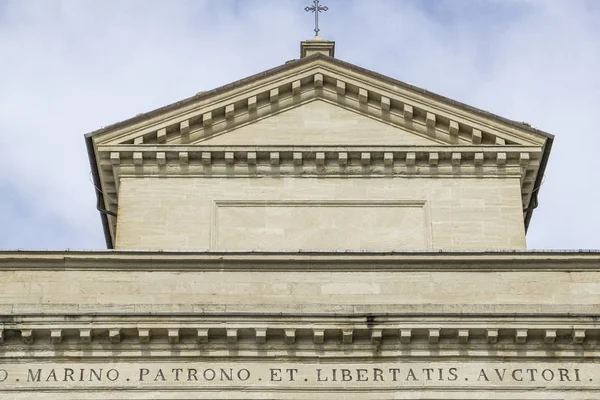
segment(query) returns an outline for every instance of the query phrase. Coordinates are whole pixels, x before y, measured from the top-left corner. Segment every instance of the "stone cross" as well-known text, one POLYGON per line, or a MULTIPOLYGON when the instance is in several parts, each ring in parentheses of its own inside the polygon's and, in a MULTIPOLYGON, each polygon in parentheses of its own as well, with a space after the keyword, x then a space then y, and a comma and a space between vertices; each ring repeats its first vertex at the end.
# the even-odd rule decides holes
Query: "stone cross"
POLYGON ((306 12, 313 12, 315 15, 315 34, 317 37, 319 32, 318 21, 318 14, 323 11, 323 12, 328 10, 328 6, 320 6, 319 4, 319 0, 313 0, 313 6, 306 6, 305 9, 306 12))

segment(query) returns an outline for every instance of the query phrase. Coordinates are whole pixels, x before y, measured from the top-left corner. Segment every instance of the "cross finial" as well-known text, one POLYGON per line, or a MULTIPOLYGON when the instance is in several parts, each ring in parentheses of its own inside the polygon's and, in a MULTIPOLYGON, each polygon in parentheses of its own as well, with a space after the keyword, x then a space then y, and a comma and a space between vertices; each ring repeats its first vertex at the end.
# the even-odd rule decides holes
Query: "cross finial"
POLYGON ((318 14, 323 11, 323 12, 328 10, 328 6, 320 6, 319 4, 319 0, 313 0, 313 5, 311 6, 306 6, 305 9, 306 12, 313 12, 315 15, 315 34, 317 37, 319 32, 318 21, 318 14))

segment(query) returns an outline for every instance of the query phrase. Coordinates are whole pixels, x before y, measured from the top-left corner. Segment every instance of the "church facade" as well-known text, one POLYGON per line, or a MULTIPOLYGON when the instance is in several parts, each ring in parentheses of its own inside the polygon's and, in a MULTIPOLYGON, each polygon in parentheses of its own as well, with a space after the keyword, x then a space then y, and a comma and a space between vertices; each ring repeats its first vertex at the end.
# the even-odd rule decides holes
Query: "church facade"
POLYGON ((456 399, 596 399, 600 397, 599 329, 600 254, 593 252, 528 252, 525 240, 552 145, 551 135, 334 58, 334 43, 317 37, 301 43, 301 59, 90 133, 86 139, 108 251, 0 251, 0 398, 15 399, 456 399))

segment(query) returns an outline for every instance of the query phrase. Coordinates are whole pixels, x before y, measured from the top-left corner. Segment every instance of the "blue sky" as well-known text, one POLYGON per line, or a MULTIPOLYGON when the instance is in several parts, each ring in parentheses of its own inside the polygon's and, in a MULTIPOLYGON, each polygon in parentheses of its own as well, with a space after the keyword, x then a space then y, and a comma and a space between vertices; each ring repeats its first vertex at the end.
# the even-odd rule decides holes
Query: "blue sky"
MULTIPOLYGON (((298 58, 299 42, 312 36, 313 17, 302 10, 310 0, 173 1, 0 0, 0 224, 0 248, 104 248, 101 224, 95 204, 83 134, 115 122, 298 58)), ((560 249, 600 248, 600 193, 597 162, 600 140, 597 118, 600 108, 600 1, 498 0, 461 1, 323 0, 330 10, 321 16, 321 36, 336 41, 336 57, 518 121, 526 121, 557 136, 528 236, 529 248, 560 249)))

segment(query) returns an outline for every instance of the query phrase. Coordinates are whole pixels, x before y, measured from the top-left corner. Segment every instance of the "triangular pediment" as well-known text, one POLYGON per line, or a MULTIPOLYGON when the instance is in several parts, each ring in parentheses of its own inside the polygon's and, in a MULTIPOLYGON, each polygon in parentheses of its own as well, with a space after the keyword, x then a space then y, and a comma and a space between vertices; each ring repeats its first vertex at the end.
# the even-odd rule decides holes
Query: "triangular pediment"
POLYGON ((334 103, 319 99, 305 103, 267 116, 259 120, 210 136, 197 139, 190 144, 197 144, 215 146, 235 145, 240 146, 270 145, 283 146, 309 145, 314 146, 358 146, 367 144, 381 146, 397 146, 416 145, 420 146, 435 145, 441 145, 442 141, 431 139, 370 117, 362 113, 344 108, 334 103))

